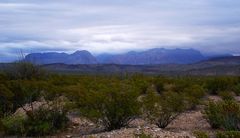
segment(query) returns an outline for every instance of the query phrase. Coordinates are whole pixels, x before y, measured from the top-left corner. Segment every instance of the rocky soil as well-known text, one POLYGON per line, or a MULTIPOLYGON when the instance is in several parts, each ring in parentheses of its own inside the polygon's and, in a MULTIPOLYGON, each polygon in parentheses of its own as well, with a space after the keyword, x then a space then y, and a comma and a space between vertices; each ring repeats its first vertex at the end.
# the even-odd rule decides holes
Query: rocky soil
MULTIPOLYGON (((143 134, 149 136, 153 138, 196 138, 193 134, 194 131, 203 131, 209 133, 210 135, 214 132, 207 121, 204 117, 203 113, 203 106, 198 106, 195 110, 183 112, 164 129, 159 128, 155 125, 150 124, 142 119, 137 119, 133 120, 127 128, 123 128, 119 130, 109 131, 111 132, 105 132, 103 127, 94 125, 95 124, 84 118, 79 118, 78 114, 69 114, 68 117, 71 123, 70 127, 64 132, 60 132, 60 133, 51 137, 56 138, 60 137, 65 138, 136 138, 143 134)), ((207 96, 206 100, 212 99, 211 100, 217 101, 221 100, 221 98, 214 96, 207 96)), ((37 102, 33 104, 35 109, 43 103, 37 102)), ((21 113, 25 111, 20 110, 15 113, 21 113)), ((237 97, 235 98, 239 100, 240 98, 237 97)))
POLYGON ((141 119, 136 119, 131 122, 128 128, 123 128, 119 130, 115 130, 110 132, 103 132, 103 128, 95 126, 94 124, 85 119, 81 119, 76 116, 77 117, 70 117, 72 122, 74 122, 75 125, 68 130, 65 134, 61 134, 67 137, 72 138, 76 138, 80 137, 85 138, 136 138, 143 134, 147 135, 154 138, 196 138, 193 134, 193 132, 197 130, 199 131, 203 131, 211 133, 213 131, 208 123, 204 117, 202 113, 201 108, 196 109, 198 110, 191 111, 187 111, 179 115, 173 122, 169 124, 167 128, 163 129, 159 128, 155 125, 148 124, 148 123, 141 119))

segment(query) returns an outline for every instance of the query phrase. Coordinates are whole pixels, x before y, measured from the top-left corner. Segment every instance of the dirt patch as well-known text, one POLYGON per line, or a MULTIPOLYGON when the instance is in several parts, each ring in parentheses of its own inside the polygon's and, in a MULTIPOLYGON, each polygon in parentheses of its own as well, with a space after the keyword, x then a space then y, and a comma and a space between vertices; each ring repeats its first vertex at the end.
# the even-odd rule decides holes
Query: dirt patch
POLYGON ((154 138, 195 138, 195 136, 194 136, 188 132, 183 131, 181 132, 176 132, 166 131, 156 127, 152 127, 144 126, 146 127, 138 128, 128 128, 113 131, 109 132, 102 133, 93 135, 84 136, 83 138, 136 138, 141 134, 143 133, 154 138))
POLYGON ((180 131, 178 130, 185 131, 193 131, 197 130, 206 131, 211 130, 211 127, 207 121, 204 117, 201 111, 188 111, 181 114, 174 120, 168 125, 166 129, 171 130, 175 130, 180 131))

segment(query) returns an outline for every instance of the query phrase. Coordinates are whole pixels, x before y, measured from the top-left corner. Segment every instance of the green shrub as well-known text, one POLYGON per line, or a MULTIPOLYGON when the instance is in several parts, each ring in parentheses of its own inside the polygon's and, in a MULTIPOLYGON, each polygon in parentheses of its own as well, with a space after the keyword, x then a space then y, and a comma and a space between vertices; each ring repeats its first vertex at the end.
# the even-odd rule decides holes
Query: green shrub
POLYGON ((234 100, 234 97, 232 93, 228 91, 223 91, 219 93, 219 96, 224 100, 234 100))
POLYGON ((233 89, 235 90, 233 90, 235 94, 239 96, 240 94, 240 83, 236 85, 235 85, 233 89))
POLYGON ((232 90, 230 89, 234 86, 235 82, 234 78, 224 77, 217 77, 213 78, 207 81, 206 85, 206 89, 212 94, 217 94, 221 91, 232 90))
POLYGON ((151 78, 138 74, 131 76, 129 79, 130 84, 135 87, 139 89, 140 93, 141 94, 145 94, 147 89, 150 84, 151 78))
POLYGON ((3 135, 4 131, 3 124, 2 123, 2 119, 0 117, 0 137, 3 135))
POLYGON ((42 107, 37 110, 35 110, 31 112, 32 116, 22 117, 24 116, 12 116, 6 117, 1 120, 4 130, 5 133, 9 135, 26 136, 42 136, 54 133, 58 130, 63 129, 66 125, 68 121, 67 116, 66 118, 66 113, 64 110, 60 110, 60 108, 51 107, 51 109, 44 107, 42 107))
POLYGON ((222 132, 217 132, 216 134, 216 138, 240 138, 240 132, 238 131, 224 131, 222 132))
POLYGON ((154 80, 154 84, 158 93, 160 93, 164 91, 164 84, 168 82, 165 77, 158 77, 154 80))
POLYGON ((234 101, 222 101, 220 102, 215 103, 213 102, 209 102, 209 103, 205 109, 205 113, 207 118, 209 122, 213 128, 221 128, 227 130, 239 130, 240 116, 240 107, 238 103, 234 101))
POLYGON ((151 88, 146 92, 148 92, 146 96, 143 99, 143 114, 147 120, 148 120, 152 123, 155 123, 158 127, 163 128, 165 128, 178 114, 184 110, 183 98, 182 95, 179 94, 174 92, 165 92, 161 95, 157 94, 156 90, 155 90, 151 88))
POLYGON ((146 134, 143 132, 139 133, 141 134, 137 134, 136 133, 135 138, 153 138, 151 136, 146 134))
POLYGON ((222 118, 221 113, 221 109, 218 107, 221 106, 217 104, 211 101, 210 101, 205 109, 205 112, 204 112, 208 120, 208 121, 212 127, 213 128, 219 128, 221 125, 221 120, 222 118))
POLYGON ((25 118, 22 116, 10 116, 3 118, 1 121, 3 126, 4 132, 5 133, 9 135, 16 135, 23 136, 25 130, 24 127, 25 118))
POLYGON ((209 138, 209 136, 206 132, 200 131, 195 131, 194 134, 196 137, 197 138, 209 138))
POLYGON ((138 100, 137 99, 139 95, 139 91, 127 83, 125 82, 112 81, 104 85, 99 84, 98 89, 96 90, 91 89, 87 92, 80 92, 78 104, 78 106, 82 115, 89 118, 90 119, 95 123, 99 123, 104 126, 107 130, 119 129, 120 128, 128 125, 129 121, 139 114, 140 105, 138 100))
POLYGON ((41 108, 38 110, 34 111, 34 117, 32 118, 28 118, 25 122, 24 124, 27 137, 28 136, 43 136, 49 134, 55 133, 58 130, 63 129, 66 125, 68 121, 67 117, 66 116, 66 112, 62 111, 58 109, 51 109, 41 108))
POLYGON ((11 112, 13 104, 11 103, 13 102, 10 102, 14 95, 5 85, 1 84, 0 85, 0 117, 2 117, 7 113, 11 112))
POLYGON ((46 72, 38 66, 28 62, 22 61, 18 62, 17 62, 12 66, 6 70, 5 71, 7 75, 10 79, 17 79, 24 80, 28 79, 29 80, 34 79, 38 79, 42 78, 46 76, 46 72))
POLYGON ((13 111, 14 111, 18 108, 22 107, 22 109, 24 105, 28 103, 29 104, 30 104, 38 99, 41 95, 40 93, 44 90, 44 82, 43 84, 37 81, 31 80, 11 80, 13 81, 9 81, 7 85, 8 89, 13 93, 13 98, 12 96, 11 101, 13 104, 13 111))
POLYGON ((185 100, 186 108, 189 109, 194 109, 196 106, 197 105, 200 103, 201 98, 205 96, 205 91, 202 86, 198 85, 194 85, 190 86, 184 89, 183 90, 185 100))

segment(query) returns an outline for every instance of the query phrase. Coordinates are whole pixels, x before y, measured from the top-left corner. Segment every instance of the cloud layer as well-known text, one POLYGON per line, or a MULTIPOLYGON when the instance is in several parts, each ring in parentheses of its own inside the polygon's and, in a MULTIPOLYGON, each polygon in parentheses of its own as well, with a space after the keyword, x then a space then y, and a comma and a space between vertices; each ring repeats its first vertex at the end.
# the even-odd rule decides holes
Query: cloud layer
POLYGON ((0 5, 0 62, 17 59, 20 50, 25 53, 53 51, 62 52, 71 52, 82 49, 90 51, 95 54, 104 53, 119 53, 131 50, 142 50, 157 47, 174 48, 178 47, 198 49, 205 53, 226 53, 239 54, 240 50, 239 46, 240 42, 240 1, 234 0, 199 0, 195 1, 191 0, 166 0, 162 1, 156 0, 89 0, 43 0, 39 1, 33 0, 1 0, 0 5))

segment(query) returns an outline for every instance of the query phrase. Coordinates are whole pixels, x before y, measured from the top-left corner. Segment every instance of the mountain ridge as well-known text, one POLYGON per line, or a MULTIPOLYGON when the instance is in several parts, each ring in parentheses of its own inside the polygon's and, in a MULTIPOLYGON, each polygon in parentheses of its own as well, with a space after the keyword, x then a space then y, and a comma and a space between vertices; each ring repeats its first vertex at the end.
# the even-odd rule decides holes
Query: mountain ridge
POLYGON ((134 51, 130 51, 126 53, 120 54, 102 54, 94 57, 91 53, 85 50, 77 51, 71 54, 61 53, 52 52, 46 53, 33 53, 26 56, 25 59, 27 61, 38 64, 51 64, 55 63, 74 64, 105 64, 138 65, 147 65, 168 64, 188 64, 197 62, 206 59, 199 51, 192 49, 171 49, 157 48, 153 48, 155 49, 151 49, 144 51, 138 52, 134 51))
POLYGON ((32 53, 27 55, 24 60, 30 62, 34 63, 35 64, 52 64, 56 63, 73 64, 96 64, 97 62, 96 58, 89 52, 85 50, 81 50, 83 51, 77 51, 71 54, 63 53, 52 52, 44 53, 32 53))

